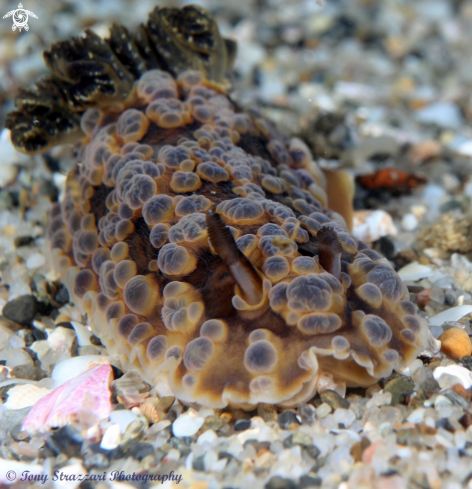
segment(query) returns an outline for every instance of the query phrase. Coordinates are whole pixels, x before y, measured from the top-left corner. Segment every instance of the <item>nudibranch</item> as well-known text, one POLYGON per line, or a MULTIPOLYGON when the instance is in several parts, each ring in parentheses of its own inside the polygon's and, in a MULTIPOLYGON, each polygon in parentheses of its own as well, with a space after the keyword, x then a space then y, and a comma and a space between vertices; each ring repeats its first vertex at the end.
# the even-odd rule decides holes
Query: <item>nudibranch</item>
POLYGON ((229 84, 226 77, 235 53, 235 43, 221 37, 213 17, 196 5, 180 9, 156 8, 134 34, 115 24, 106 40, 87 30, 84 37, 54 44, 43 56, 52 76, 38 82, 35 88, 21 90, 7 121, 15 147, 27 153, 41 152, 57 144, 83 138, 77 165, 68 175, 64 200, 53 206, 48 234, 55 263, 77 308, 88 315, 91 326, 110 354, 118 356, 124 369, 138 371, 146 381, 162 390, 169 389, 181 401, 220 409, 228 405, 250 408, 260 402, 292 407, 311 398, 316 393, 319 376, 324 371, 350 386, 368 386, 413 362, 427 340, 428 326, 408 299, 408 291, 388 261, 349 233, 349 202, 350 190, 343 177, 326 177, 301 139, 282 137, 257 109, 242 110, 228 97, 229 84))

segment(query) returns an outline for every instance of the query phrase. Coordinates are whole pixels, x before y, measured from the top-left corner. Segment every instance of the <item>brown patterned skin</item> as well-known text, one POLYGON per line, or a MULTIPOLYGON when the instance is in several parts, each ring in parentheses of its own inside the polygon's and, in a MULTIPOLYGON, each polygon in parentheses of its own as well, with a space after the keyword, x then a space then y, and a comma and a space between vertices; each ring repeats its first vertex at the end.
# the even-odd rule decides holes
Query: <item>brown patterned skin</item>
MULTIPOLYGON (((65 200, 53 208, 49 236, 57 265, 74 302, 89 317, 94 330, 112 355, 118 355, 124 368, 137 370, 162 393, 169 390, 184 402, 220 408, 229 404, 248 408, 260 402, 291 406, 307 400, 315 393, 320 372, 327 372, 350 386, 366 386, 408 364, 417 356, 428 336, 427 323, 418 316, 401 281, 386 260, 350 235, 342 216, 327 208, 326 180, 303 141, 283 139, 257 111, 241 112, 228 96, 223 82, 231 45, 222 40, 210 15, 195 7, 179 10, 158 9, 126 49, 109 41, 98 45, 102 51, 101 74, 111 89, 102 94, 104 84, 86 91, 89 99, 80 97, 85 81, 70 86, 87 41, 72 41, 81 48, 69 53, 60 43, 45 56, 56 78, 70 112, 84 112, 79 125, 86 136, 78 165, 68 178, 65 200), (150 52, 167 61, 165 66, 149 66, 150 52), (186 20, 199 18, 200 28, 186 20), (125 73, 113 56, 127 69, 125 73)), ((28 149, 28 137, 22 139, 12 123, 13 140, 20 148, 28 149)), ((115 26, 113 32, 131 36, 121 27, 115 26)), ((21 118, 14 112, 9 121, 21 118)), ((55 142, 52 137, 41 148, 55 142)))

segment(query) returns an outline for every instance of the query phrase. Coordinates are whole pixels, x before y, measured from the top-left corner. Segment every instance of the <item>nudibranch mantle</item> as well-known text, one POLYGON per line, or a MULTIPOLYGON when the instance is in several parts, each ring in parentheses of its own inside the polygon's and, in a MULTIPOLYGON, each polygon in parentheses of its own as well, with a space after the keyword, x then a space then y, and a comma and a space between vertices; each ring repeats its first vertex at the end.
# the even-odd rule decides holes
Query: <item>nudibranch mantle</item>
POLYGON ((48 234, 56 265, 76 306, 88 316, 93 329, 111 355, 118 356, 124 369, 138 371, 146 381, 162 390, 169 389, 181 401, 220 409, 228 405, 249 408, 261 402, 293 407, 315 395, 319 375, 326 371, 349 386, 367 386, 414 361, 430 334, 426 320, 418 316, 404 285, 387 260, 352 236, 343 217, 329 209, 326 178, 302 140, 282 138, 255 108, 244 112, 228 97, 225 75, 234 53, 234 44, 221 38, 212 17, 197 6, 180 9, 156 9, 134 37, 122 26, 113 26, 110 39, 104 41, 89 31, 85 38, 55 45, 44 56, 54 76, 39 83, 35 89, 20 92, 16 110, 6 121, 17 148, 33 153, 82 134, 84 140, 77 165, 68 175, 64 200, 53 206, 48 234))

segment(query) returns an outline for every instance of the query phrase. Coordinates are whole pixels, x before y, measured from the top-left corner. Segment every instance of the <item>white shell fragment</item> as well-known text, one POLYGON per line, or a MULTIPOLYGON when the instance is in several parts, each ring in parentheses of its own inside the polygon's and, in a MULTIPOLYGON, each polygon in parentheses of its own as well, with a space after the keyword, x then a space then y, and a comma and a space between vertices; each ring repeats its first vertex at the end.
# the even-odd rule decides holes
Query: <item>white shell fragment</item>
POLYGON ((14 164, 19 163, 21 155, 14 147, 11 141, 11 136, 10 138, 11 131, 5 128, 0 133, 0 150, 2 157, 0 161, 0 187, 2 188, 8 185, 14 181, 18 172, 18 167, 14 164))
POLYGON ((423 421, 426 410, 425 408, 421 407, 416 409, 406 418, 408 422, 415 423, 419 423, 423 421))
POLYGON ((438 382, 441 388, 443 389, 454 385, 460 383, 465 389, 469 389, 472 385, 472 381, 471 372, 467 369, 463 367, 456 365, 450 365, 446 367, 438 367, 434 370, 433 375, 438 382))
POLYGON ((344 398, 346 393, 346 382, 334 381, 333 374, 326 372, 321 372, 318 378, 317 385, 317 389, 320 393, 326 390, 332 390, 338 393, 342 397, 344 398))
POLYGON ((122 409, 120 410, 114 411, 110 413, 110 421, 115 424, 119 426, 121 433, 124 434, 128 425, 134 421, 138 421, 138 417, 134 413, 129 410, 122 409))
POLYGON ((21 158, 21 154, 16 150, 12 143, 11 138, 11 131, 5 128, 0 131, 0 147, 2 156, 1 165, 8 165, 12 164, 19 163, 21 158))
POLYGON ((380 210, 370 211, 372 210, 363 210, 354 212, 353 234, 356 238, 363 241, 368 244, 386 235, 396 236, 398 232, 396 227, 390 215, 386 211, 380 210))
POLYGON ((100 444, 100 448, 107 450, 111 450, 117 447, 121 441, 121 437, 120 426, 117 424, 113 424, 107 428, 104 434, 100 444))
POLYGON ((425 265, 420 264, 416 261, 415 261, 401 268, 398 272, 398 274, 403 281, 417 281, 432 276, 434 272, 432 268, 425 265))
POLYGON ((6 360, 6 367, 12 368, 23 365, 32 365, 32 360, 28 353, 22 348, 16 347, 18 348, 3 348, 0 352, 0 360, 6 360))
POLYGON ((46 262, 46 261, 43 255, 39 253, 35 253, 29 257, 26 261, 26 267, 31 270, 34 269, 42 267, 46 262))
POLYGON ((57 352, 61 353, 70 349, 74 340, 76 336, 75 332, 70 329, 59 326, 48 334, 48 342, 51 347, 57 352))
POLYGON ((51 375, 52 378, 55 382, 56 387, 88 370, 90 362, 104 363, 108 363, 106 358, 96 355, 85 355, 68 359, 56 364, 51 375))
POLYGON ((109 387, 112 374, 112 370, 109 364, 99 364, 57 387, 38 401, 31 409, 23 420, 22 429, 31 433, 54 427, 60 427, 78 421, 88 429, 97 424, 100 420, 108 417, 111 411, 111 404, 110 400, 111 394, 109 387))
POLYGON ((441 346, 441 341, 437 340, 430 331, 423 347, 424 348, 420 355, 423 356, 430 358, 434 357, 435 355, 439 353, 441 346))
POLYGON ((71 321, 71 324, 75 330, 78 343, 79 348, 80 347, 93 344, 90 341, 90 337, 94 334, 83 325, 75 321, 71 321))
POLYGON ((48 389, 39 387, 33 384, 24 384, 20 385, 17 385, 8 390, 8 398, 4 405, 8 409, 20 409, 34 405, 34 404, 51 391, 48 389))
POLYGON ((460 306, 454 307, 437 314, 428 319, 432 326, 442 326, 446 322, 455 321, 459 321, 463 317, 471 313, 472 313, 472 305, 464 305, 460 306))
POLYGON ((174 421, 172 429, 174 436, 179 437, 187 436, 191 436, 195 435, 204 423, 204 419, 192 410, 190 410, 184 414, 180 416, 174 421))
POLYGON ((423 362, 419 359, 415 359, 411 364, 406 367, 402 369, 393 369, 397 372, 401 374, 406 376, 410 376, 419 368, 423 366, 423 362))
POLYGON ((401 221, 402 228, 406 231, 412 231, 417 228, 418 224, 418 221, 414 214, 410 213, 406 213, 403 217, 401 221))

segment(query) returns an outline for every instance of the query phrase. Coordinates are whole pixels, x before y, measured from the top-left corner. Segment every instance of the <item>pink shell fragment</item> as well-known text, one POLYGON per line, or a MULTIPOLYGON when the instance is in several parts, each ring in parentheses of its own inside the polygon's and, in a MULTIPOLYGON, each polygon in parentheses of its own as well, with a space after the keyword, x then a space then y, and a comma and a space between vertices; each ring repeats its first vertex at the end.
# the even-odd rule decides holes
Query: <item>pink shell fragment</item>
POLYGON ((110 399, 111 393, 109 387, 111 379, 112 369, 110 365, 104 364, 92 368, 59 386, 35 404, 24 419, 22 429, 29 432, 41 431, 46 428, 59 427, 72 422, 78 421, 90 427, 102 419, 108 417, 111 411, 111 404, 110 399))

